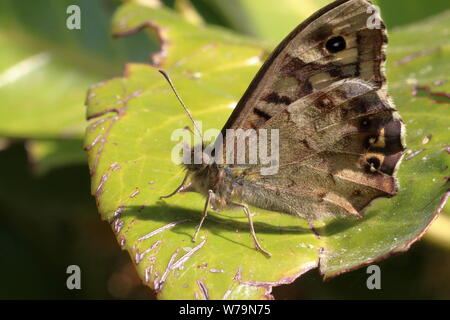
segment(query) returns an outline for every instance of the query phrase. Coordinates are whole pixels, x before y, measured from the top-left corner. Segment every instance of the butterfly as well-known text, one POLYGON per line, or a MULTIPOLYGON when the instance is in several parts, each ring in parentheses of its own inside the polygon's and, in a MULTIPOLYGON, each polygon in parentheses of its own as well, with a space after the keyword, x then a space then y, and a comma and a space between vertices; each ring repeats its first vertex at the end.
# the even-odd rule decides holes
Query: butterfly
MULTIPOLYGON (((256 249, 270 257, 270 252, 263 249, 256 235, 249 206, 292 215, 305 219, 312 225, 315 220, 329 216, 347 216, 361 218, 365 209, 375 198, 395 196, 398 190, 398 183, 395 176, 405 150, 405 126, 387 92, 385 69, 387 38, 386 27, 378 16, 378 25, 369 23, 374 19, 375 7, 367 0, 338 0, 321 9, 293 30, 278 46, 262 66, 232 113, 221 132, 223 139, 215 144, 223 149, 232 149, 224 142, 232 130, 277 130, 279 154, 276 174, 261 174, 262 164, 246 164, 211 162, 210 156, 206 155, 202 148, 194 148, 190 151, 194 159, 200 159, 197 164, 185 164, 186 175, 181 184, 172 194, 160 198, 167 198, 178 193, 196 192, 205 196, 206 200, 203 215, 193 237, 195 240, 210 208, 218 211, 231 208, 241 208, 247 216, 251 233, 256 249)), ((163 72, 177 95, 168 76, 163 72)), ((183 104, 192 121, 192 116, 183 104)))

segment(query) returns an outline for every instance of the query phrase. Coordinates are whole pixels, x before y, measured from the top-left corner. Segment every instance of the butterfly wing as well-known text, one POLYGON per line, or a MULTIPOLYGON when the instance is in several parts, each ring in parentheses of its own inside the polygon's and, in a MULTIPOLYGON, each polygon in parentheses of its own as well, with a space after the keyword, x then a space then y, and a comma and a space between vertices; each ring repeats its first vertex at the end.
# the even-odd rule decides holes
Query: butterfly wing
POLYGON ((271 210, 293 214, 312 219, 332 214, 346 214, 359 216, 361 211, 374 199, 380 197, 390 197, 396 194, 398 186, 394 175, 404 150, 404 125, 389 98, 384 92, 362 80, 351 79, 341 81, 298 100, 273 117, 264 124, 263 129, 279 129, 279 165, 277 174, 262 175, 259 164, 248 168, 243 176, 244 202, 271 210))
POLYGON ((398 188, 395 173, 404 151, 404 125, 384 87, 386 80, 384 75, 386 32, 383 22, 379 20, 379 28, 371 28, 371 20, 376 11, 370 2, 365 0, 338 0, 318 12, 299 26, 282 42, 263 66, 240 101, 223 130, 223 136, 227 136, 227 129, 279 129, 279 155, 278 172, 274 174, 262 174, 262 164, 250 165, 229 165, 236 179, 242 187, 242 201, 260 208, 298 215, 311 220, 324 216, 340 214, 359 216, 371 201, 380 197, 390 197, 396 194, 398 188))
POLYGON ((384 48, 387 43, 387 38, 384 24, 380 21, 379 28, 370 29, 370 21, 374 17, 375 11, 371 3, 365 0, 338 0, 325 7, 301 24, 287 36, 285 40, 278 46, 264 64, 239 102, 224 128, 222 134, 226 135, 226 129, 245 129, 261 127, 266 121, 295 101, 342 79, 349 78, 359 78, 366 81, 379 89, 385 81, 384 70, 385 55, 384 48))

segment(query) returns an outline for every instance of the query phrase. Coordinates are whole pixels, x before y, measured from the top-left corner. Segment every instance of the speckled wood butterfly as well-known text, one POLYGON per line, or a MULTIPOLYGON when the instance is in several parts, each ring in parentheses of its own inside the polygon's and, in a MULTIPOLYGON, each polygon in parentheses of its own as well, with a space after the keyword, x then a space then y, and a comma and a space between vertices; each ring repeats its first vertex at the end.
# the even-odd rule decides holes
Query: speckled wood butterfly
MULTIPOLYGON (((229 129, 277 129, 279 133, 279 154, 278 173, 271 175, 262 175, 258 169, 261 165, 206 163, 184 165, 188 171, 180 187, 170 196, 180 192, 197 192, 207 197, 203 216, 194 236, 194 241, 209 209, 242 208, 248 217, 251 232, 257 249, 270 256, 260 245, 255 234, 251 213, 246 205, 301 217, 310 222, 328 216, 352 216, 360 219, 365 208, 376 198, 394 196, 398 188, 395 173, 404 151, 404 125, 387 93, 384 69, 387 40, 386 28, 381 20, 376 29, 369 25, 373 5, 367 0, 338 0, 320 10, 293 30, 274 51, 257 74, 225 125, 222 134, 226 138, 229 129)), ((192 150, 194 158, 206 159, 205 153, 192 150)))

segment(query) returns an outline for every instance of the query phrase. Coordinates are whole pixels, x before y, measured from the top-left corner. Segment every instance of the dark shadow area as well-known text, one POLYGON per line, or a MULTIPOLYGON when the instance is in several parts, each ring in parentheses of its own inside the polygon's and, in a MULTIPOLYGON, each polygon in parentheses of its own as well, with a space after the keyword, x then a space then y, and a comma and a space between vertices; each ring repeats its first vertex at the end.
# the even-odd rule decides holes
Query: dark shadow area
POLYGON ((56 169, 41 177, 33 175, 24 146, 20 143, 0 152, 0 240, 3 247, 0 262, 0 299, 107 299, 120 298, 124 299, 139 298, 148 299, 154 297, 151 291, 142 285, 127 253, 120 249, 108 224, 101 221, 96 209, 94 198, 90 196, 89 175, 87 166, 82 165, 56 169), (78 265, 81 270, 81 290, 68 290, 66 285, 67 275, 66 270, 69 265, 78 265))
MULTIPOLYGON (((177 206, 168 205, 165 201, 158 201, 158 205, 148 206, 143 209, 142 207, 126 207, 119 217, 130 217, 145 221, 145 220, 161 222, 167 224, 185 219, 189 219, 190 221, 176 226, 171 229, 172 232, 192 237, 195 229, 201 219, 203 212, 196 210, 192 210, 177 206), (185 231, 188 226, 189 232, 185 231)), ((231 233, 239 232, 242 233, 249 233, 249 225, 243 211, 242 216, 243 221, 237 221, 232 217, 221 217, 219 213, 213 213, 210 209, 201 230, 207 230, 216 236, 220 237, 236 244, 243 245, 226 236, 226 232, 231 233)), ((311 233, 311 229, 293 226, 278 226, 263 222, 254 222, 256 234, 307 234, 311 233)))

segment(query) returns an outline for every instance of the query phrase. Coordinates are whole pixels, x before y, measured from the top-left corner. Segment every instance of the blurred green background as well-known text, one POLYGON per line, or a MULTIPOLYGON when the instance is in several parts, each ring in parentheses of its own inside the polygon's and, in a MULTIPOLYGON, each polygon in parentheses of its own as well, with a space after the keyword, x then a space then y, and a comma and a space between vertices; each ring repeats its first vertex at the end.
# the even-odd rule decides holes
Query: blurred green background
MULTIPOLYGON (((87 88, 93 84, 122 74, 124 64, 128 61, 148 63, 150 54, 158 49, 159 44, 142 33, 119 39, 112 39, 109 29, 110 17, 122 1, 102 0, 43 0, 27 1, 1 0, 0 5, 0 131, 0 239, 3 246, 0 255, 0 299, 66 299, 153 298, 153 293, 141 283, 126 252, 121 251, 108 224, 101 221, 96 209, 94 198, 90 196, 90 182, 85 153, 82 149, 85 124, 84 115, 85 111, 84 102, 87 88), (80 265, 82 272, 82 290, 69 291, 66 287, 66 267, 72 264, 80 265), (66 29, 67 7, 76 3, 81 8, 82 30, 66 29)), ((382 270, 382 290, 367 291, 365 268, 345 274, 324 284, 315 269, 292 284, 274 289, 274 296, 279 299, 310 299, 333 298, 339 299, 374 298, 450 299, 450 239, 449 210, 446 209, 444 218, 438 220, 429 231, 426 237, 405 254, 392 257, 379 264, 382 270)), ((210 0, 175 1, 138 0, 149 5, 163 5, 171 7, 191 22, 215 24, 255 38, 273 47, 293 28, 317 9, 331 1, 325 0, 210 0)), ((390 29, 417 22, 450 9, 449 0, 381 0, 376 2, 381 8, 383 17, 390 29)))

